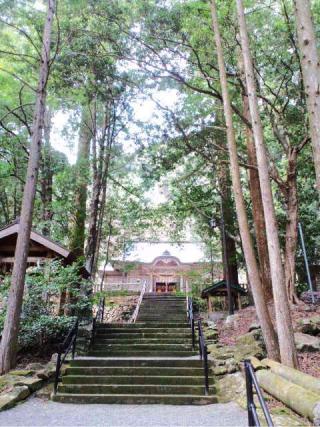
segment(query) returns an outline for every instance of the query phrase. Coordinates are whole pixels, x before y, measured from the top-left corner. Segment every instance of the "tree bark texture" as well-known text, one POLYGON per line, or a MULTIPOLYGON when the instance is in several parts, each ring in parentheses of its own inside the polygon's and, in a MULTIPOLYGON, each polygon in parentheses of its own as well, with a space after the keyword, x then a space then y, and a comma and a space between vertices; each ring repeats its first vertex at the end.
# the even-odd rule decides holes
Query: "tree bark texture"
POLYGON ((232 110, 231 104, 229 96, 226 71, 216 8, 215 0, 211 0, 211 5, 212 23, 217 53, 220 79, 227 132, 227 137, 232 183, 242 244, 249 277, 258 317, 260 322, 268 353, 272 359, 279 360, 279 348, 276 334, 267 308, 257 262, 250 233, 243 194, 241 186, 240 173, 235 134, 233 125, 232 110))
MULTIPOLYGON (((266 301, 268 302, 273 299, 272 287, 268 249, 266 233, 266 227, 264 213, 262 207, 262 200, 256 154, 252 132, 252 131, 247 125, 245 129, 246 135, 246 144, 248 160, 248 164, 254 167, 249 169, 249 187, 252 204, 252 212, 256 238, 257 249, 259 261, 261 279, 266 301)), ((251 122, 248 96, 245 90, 242 94, 243 106, 243 115, 249 123, 251 122)), ((243 63, 240 52, 239 65, 240 72, 243 77, 244 87, 245 85, 245 78, 243 74, 243 63)))
POLYGON ((286 204, 287 212, 286 232, 285 237, 285 280, 289 301, 292 303, 298 303, 298 298, 295 292, 295 277, 296 255, 298 234, 297 230, 298 220, 298 211, 297 188, 297 149, 294 147, 290 147, 288 155, 287 178, 286 204))
POLYGON ((100 212, 103 214, 106 194, 107 180, 110 158, 110 152, 112 143, 112 139, 108 138, 107 131, 109 124, 109 112, 106 111, 102 135, 97 146, 96 141, 93 145, 94 154, 93 157, 93 182, 92 195, 90 204, 89 219, 88 236, 86 248, 86 260, 87 268, 94 277, 95 269, 100 243, 100 229, 102 225, 100 212))
POLYGON ((25 277, 29 247, 35 196, 40 158, 43 126, 45 110, 46 93, 46 89, 49 72, 51 32, 55 9, 55 0, 49 0, 46 19, 44 27, 39 75, 32 130, 32 134, 26 180, 24 188, 18 235, 17 239, 11 285, 9 293, 7 308, 7 313, 4 325, 0 347, 0 370, 1 374, 8 372, 11 368, 15 366, 21 310, 22 306, 23 298, 25 277))
POLYGON ((314 26, 312 20, 310 0, 294 0, 297 32, 304 86, 307 100, 307 105, 310 127, 310 134, 312 143, 316 177, 316 185, 320 197, 320 65, 314 26))
POLYGON ((42 151, 41 178, 41 190, 42 212, 42 219, 44 224, 42 229, 43 235, 50 235, 50 222, 53 216, 52 205, 52 189, 53 179, 52 160, 52 156, 50 140, 51 124, 51 113, 49 109, 46 109, 44 120, 43 134, 44 138, 44 146, 42 151))
POLYGON ((79 142, 76 169, 77 167, 77 178, 75 198, 75 210, 71 233, 70 244, 70 248, 78 258, 84 255, 85 231, 86 213, 86 209, 88 186, 88 172, 89 164, 90 144, 92 137, 92 119, 89 108, 88 106, 84 106, 82 110, 82 114, 79 135, 79 142))
MULTIPOLYGON (((226 259, 228 271, 226 271, 226 266, 223 261, 224 271, 224 277, 226 280, 227 274, 232 285, 239 285, 238 272, 237 256, 235 240, 227 233, 233 231, 234 225, 233 209, 234 208, 229 185, 230 177, 227 168, 227 164, 221 162, 219 166, 218 179, 221 196, 221 214, 224 218, 225 228, 225 237, 226 255, 222 253, 222 260, 226 259)), ((224 253, 223 237, 221 234, 222 250, 224 253)))
POLYGON ((271 185, 269 178, 268 162, 264 140, 262 124, 260 117, 253 66, 250 50, 247 28, 242 0, 236 0, 241 43, 242 52, 248 95, 252 127, 256 151, 263 208, 265 217, 271 275, 275 309, 277 329, 279 341, 281 359, 282 363, 292 367, 297 367, 298 363, 294 340, 293 329, 290 310, 285 283, 284 271, 282 264, 277 222, 273 200, 271 185))

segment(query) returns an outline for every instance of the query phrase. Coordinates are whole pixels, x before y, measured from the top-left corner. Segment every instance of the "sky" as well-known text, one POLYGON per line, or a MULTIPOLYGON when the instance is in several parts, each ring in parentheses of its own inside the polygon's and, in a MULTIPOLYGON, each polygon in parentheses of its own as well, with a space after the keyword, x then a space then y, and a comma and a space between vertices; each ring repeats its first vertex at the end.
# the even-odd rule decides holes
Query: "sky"
POLYGON ((160 255, 165 251, 169 251, 172 255, 177 257, 183 262, 196 262, 202 260, 204 256, 203 251, 200 244, 190 243, 192 244, 184 244, 180 246, 164 243, 156 244, 142 243, 138 243, 134 251, 128 256, 128 260, 142 261, 145 262, 152 262, 156 257, 160 255))
MULTIPOLYGON (((167 249, 173 255, 178 257, 183 262, 196 262, 204 259, 204 252, 201 245, 197 243, 191 243, 180 246, 167 243, 154 244, 138 243, 127 259, 132 260, 147 262, 151 262, 156 257, 160 255, 167 249)), ((76 162, 77 148, 77 135, 64 131, 69 119, 72 117, 66 112, 60 111, 53 117, 53 124, 51 134, 51 138, 52 146, 57 150, 64 153, 72 165, 76 162)), ((154 102, 150 99, 144 100, 139 99, 133 105, 134 114, 135 120, 146 122, 155 121, 159 122, 158 108, 154 102)), ((177 92, 173 89, 157 93, 154 96, 161 105, 172 108, 177 100, 177 92)), ((161 187, 157 186, 152 190, 148 192, 148 196, 155 205, 165 201, 165 197, 161 191, 161 187)))

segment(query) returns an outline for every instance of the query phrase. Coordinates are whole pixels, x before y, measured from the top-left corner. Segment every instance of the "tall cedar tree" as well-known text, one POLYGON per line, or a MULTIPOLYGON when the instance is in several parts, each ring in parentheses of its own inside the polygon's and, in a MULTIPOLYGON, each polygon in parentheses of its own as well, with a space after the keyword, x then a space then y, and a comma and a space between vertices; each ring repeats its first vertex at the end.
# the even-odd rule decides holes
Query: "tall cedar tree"
POLYGON ((39 76, 33 122, 31 142, 29 156, 27 173, 23 196, 19 229, 16 246, 11 285, 8 299, 6 319, 4 325, 0 347, 0 370, 1 374, 7 373, 11 368, 15 366, 16 360, 18 337, 23 298, 25 277, 29 247, 35 196, 40 159, 42 140, 42 132, 45 112, 46 94, 46 89, 50 67, 50 48, 52 23, 55 11, 55 0, 48 0, 47 14, 43 32, 41 58, 39 76))
POLYGON ((271 275, 275 308, 277 331, 279 340, 281 360, 283 363, 291 367, 297 367, 298 363, 294 340, 293 329, 290 310, 285 283, 284 271, 282 264, 280 245, 278 233, 278 229, 269 174, 269 170, 262 125, 259 112, 255 78, 249 43, 249 39, 242 0, 236 0, 241 46, 249 101, 249 105, 253 134, 255 143, 260 184, 264 214, 265 216, 271 275))
POLYGON ((220 33, 218 23, 215 0, 211 0, 212 21, 217 53, 220 79, 222 94, 225 119, 227 130, 227 137, 232 183, 239 226, 242 244, 247 267, 248 273, 258 317, 260 321, 269 357, 275 360, 280 360, 279 347, 276 334, 267 307, 254 250, 249 228, 248 221, 243 194, 241 186, 240 172, 235 135, 233 123, 231 102, 229 96, 227 78, 220 33))
POLYGON ((303 78, 305 90, 307 97, 307 107, 309 119, 311 139, 313 148, 313 153, 315 166, 317 190, 320 196, 320 67, 319 56, 317 50, 317 46, 315 32, 312 20, 310 0, 295 0, 295 12, 298 40, 303 78))

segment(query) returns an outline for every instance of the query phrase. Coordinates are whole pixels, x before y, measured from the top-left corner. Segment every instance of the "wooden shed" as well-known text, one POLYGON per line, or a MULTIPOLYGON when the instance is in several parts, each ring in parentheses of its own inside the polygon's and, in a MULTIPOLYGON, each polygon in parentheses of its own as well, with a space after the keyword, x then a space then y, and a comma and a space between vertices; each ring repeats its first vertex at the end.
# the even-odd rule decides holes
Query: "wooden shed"
MULTIPOLYGON (((228 294, 226 280, 221 280, 221 281, 214 283, 203 290, 201 294, 201 298, 207 299, 208 305, 208 311, 209 313, 214 311, 215 300, 221 303, 221 308, 226 310, 227 306, 227 298, 228 294)), ((247 296, 247 290, 243 286, 231 284, 231 288, 235 309, 242 309, 242 302, 241 298, 247 296)))
MULTIPOLYGON (((62 259, 66 265, 72 263, 75 259, 73 253, 63 246, 38 232, 34 230, 31 230, 30 245, 28 257, 28 267, 38 265, 49 259, 62 259)), ((4 273, 12 271, 14 260, 15 249, 16 245, 19 228, 19 221, 16 221, 6 226, 0 230, 0 272, 4 273)))

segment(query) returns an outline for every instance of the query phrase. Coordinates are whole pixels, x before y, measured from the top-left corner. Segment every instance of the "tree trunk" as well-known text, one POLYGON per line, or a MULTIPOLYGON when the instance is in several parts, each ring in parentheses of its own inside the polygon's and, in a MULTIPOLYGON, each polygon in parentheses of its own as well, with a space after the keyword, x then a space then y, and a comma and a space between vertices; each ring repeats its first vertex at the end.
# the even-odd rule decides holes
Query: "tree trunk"
POLYGON ((114 141, 110 131, 110 122, 109 118, 110 114, 109 110, 109 106, 107 103, 106 108, 104 126, 102 136, 99 142, 99 157, 97 160, 97 167, 95 175, 96 177, 94 185, 91 203, 88 238, 88 241, 86 251, 87 264, 91 273, 93 279, 96 275, 101 240, 102 228, 106 201, 108 177, 111 154, 111 148, 114 141))
POLYGON ((292 367, 296 367, 298 363, 295 346, 291 316, 288 300, 282 263, 279 237, 271 186, 269 178, 268 161, 264 143, 263 130, 258 107, 258 101, 256 91, 256 86, 252 61, 249 45, 249 41, 242 0, 236 0, 241 43, 248 95, 252 127, 256 150, 258 168, 263 207, 265 217, 269 256, 271 275, 275 308, 277 329, 280 347, 281 361, 285 364, 292 367))
POLYGON ((97 153, 97 147, 95 142, 93 149, 95 150, 93 161, 93 183, 92 196, 90 206, 88 236, 86 251, 86 260, 87 267, 91 274, 95 275, 95 269, 100 243, 99 239, 101 224, 100 219, 102 211, 104 211, 105 196, 107 181, 107 174, 109 165, 110 153, 110 145, 109 138, 106 146, 106 140, 109 114, 108 110, 105 115, 104 125, 101 138, 99 141, 99 153, 97 153))
MULTIPOLYGON (((246 144, 248 160, 248 164, 254 166, 256 169, 249 168, 249 187, 252 204, 252 212, 255 231, 260 270, 261 279, 266 301, 268 302, 273 300, 272 285, 271 279, 269 258, 266 231, 266 227, 264 213, 262 208, 262 200, 256 154, 252 132, 253 131, 246 125, 246 144)), ((244 90, 242 94, 243 106, 243 115, 249 123, 251 120, 250 115, 248 95, 244 90)), ((243 77, 244 87, 245 85, 245 79, 243 73, 243 63, 240 52, 239 65, 240 72, 243 77)))
POLYGON ((40 67, 36 101, 32 130, 32 134, 28 164, 27 175, 24 189, 19 228, 15 252, 15 259, 13 269, 11 286, 8 299, 7 309, 7 313, 4 325, 0 347, 0 370, 1 374, 6 373, 15 366, 16 360, 19 327, 20 323, 20 317, 23 299, 24 285, 28 254, 35 196, 40 158, 42 133, 45 110, 46 92, 46 88, 49 72, 51 31, 55 8, 55 0, 48 0, 48 6, 46 20, 44 27, 40 67))
POLYGON ((297 188, 297 149, 295 147, 289 149, 288 157, 287 178, 287 194, 286 198, 287 212, 286 233, 285 238, 285 280, 289 302, 297 304, 298 300, 295 290, 295 264, 298 233, 297 235, 298 213, 297 188))
POLYGON ((50 222, 52 219, 53 214, 52 209, 52 189, 53 177, 51 149, 50 139, 51 123, 51 113, 48 108, 45 113, 44 122, 43 134, 44 138, 44 146, 42 152, 43 153, 42 157, 41 186, 42 214, 42 219, 44 224, 42 230, 44 235, 50 235, 50 222))
POLYGON ((78 154, 76 167, 77 169, 77 179, 75 199, 75 208, 74 221, 72 228, 70 242, 70 248, 78 258, 84 255, 85 231, 86 211, 88 180, 89 155, 90 151, 90 142, 92 138, 92 118, 88 107, 83 107, 80 127, 79 138, 78 154))
POLYGON ((240 173, 235 135, 233 124, 232 111, 231 103, 229 97, 227 78, 224 61, 223 52, 217 16, 215 0, 211 0, 211 5, 212 21, 218 59, 219 71, 223 102, 224 112, 227 130, 227 137, 232 183, 240 232, 244 254, 258 317, 260 322, 269 357, 279 361, 279 348, 276 334, 267 308, 257 263, 251 238, 243 194, 241 186, 240 173))
POLYGON ((297 32, 304 86, 307 98, 307 107, 309 119, 311 139, 313 148, 313 153, 316 176, 316 185, 320 196, 320 65, 314 26, 312 21, 310 0, 295 0, 295 12, 297 32))
MULTIPOLYGON (((228 271, 227 273, 225 263, 223 261, 224 271, 224 278, 226 280, 227 274, 231 284, 235 285, 239 285, 238 275, 237 254, 235 240, 227 233, 233 233, 234 225, 234 217, 233 212, 234 208, 229 184, 230 178, 227 167, 227 164, 223 162, 219 166, 218 180, 219 184, 219 188, 221 195, 221 217, 223 214, 225 226, 225 238, 226 254, 222 253, 222 259, 226 259, 228 271)), ((224 248, 222 230, 221 231, 222 252, 224 252, 224 248)))

